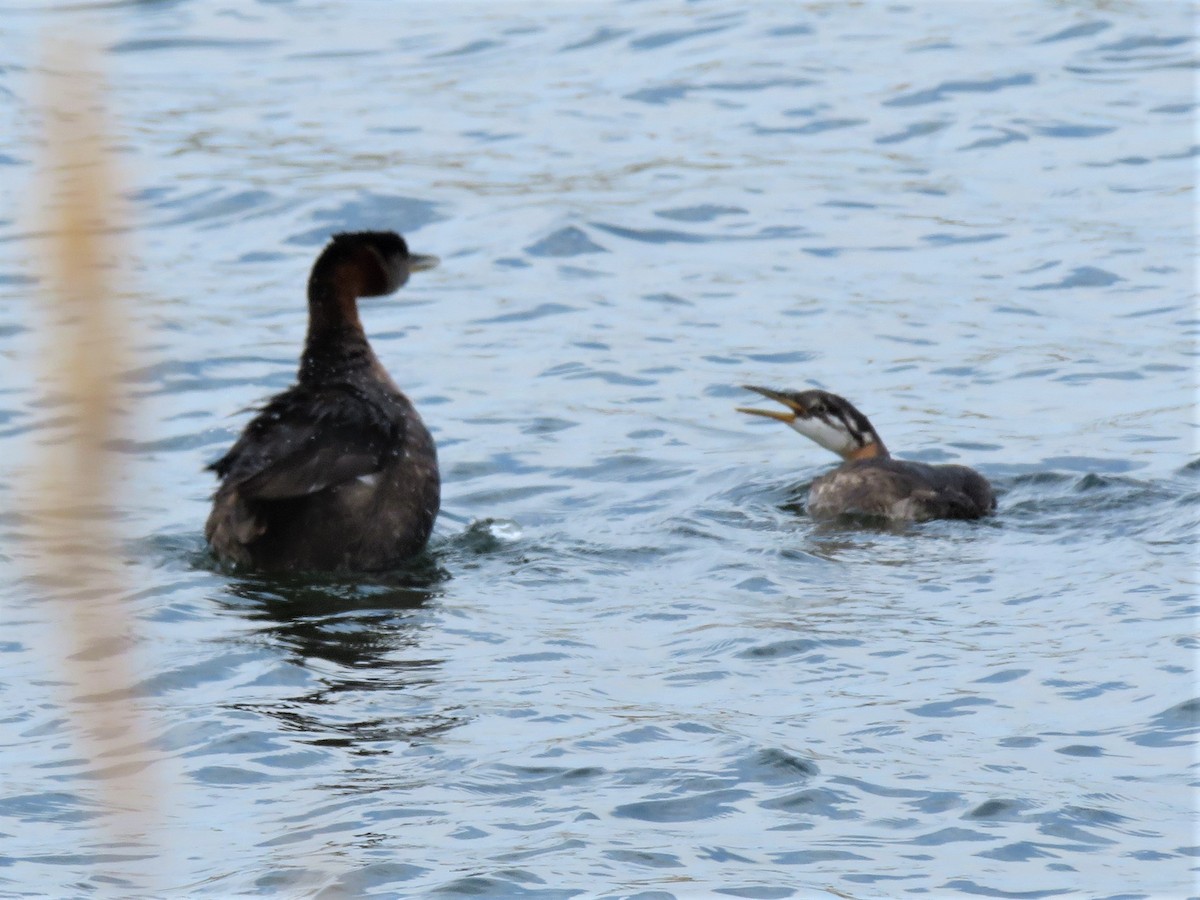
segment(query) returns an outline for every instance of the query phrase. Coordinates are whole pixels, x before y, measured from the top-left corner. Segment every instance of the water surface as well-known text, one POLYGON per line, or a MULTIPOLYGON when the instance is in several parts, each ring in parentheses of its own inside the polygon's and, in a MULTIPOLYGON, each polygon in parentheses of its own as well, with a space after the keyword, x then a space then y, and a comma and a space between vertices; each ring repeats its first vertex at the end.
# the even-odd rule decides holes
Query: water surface
POLYGON ((1200 480, 1195 434, 1194 21, 1186 4, 676 4, 486 4, 200 3, 0 3, 7 38, 0 55, 0 441, 3 550, 0 893, 15 895, 802 897, 1165 897, 1195 892, 1195 546, 1200 480), (103 763, 81 757, 63 705, 60 624, 21 574, 30 546, 16 500, 44 445, 62 439, 38 369, 46 320, 37 301, 40 36, 86 22, 101 39, 132 223, 126 301, 138 351, 126 380, 139 412, 122 441, 121 516, 135 663, 163 764, 162 858, 111 842, 93 786, 103 763), (201 470, 233 441, 250 405, 290 382, 304 328, 303 284, 313 257, 334 230, 394 227, 444 265, 362 312, 378 353, 422 411, 441 448, 445 507, 426 558, 384 583, 265 579, 222 572, 206 558, 201 531, 212 481, 201 470), (978 466, 1001 493, 994 520, 890 529, 818 527, 802 513, 805 488, 832 460, 785 428, 737 415, 745 383, 834 389, 859 404, 897 455, 978 466))

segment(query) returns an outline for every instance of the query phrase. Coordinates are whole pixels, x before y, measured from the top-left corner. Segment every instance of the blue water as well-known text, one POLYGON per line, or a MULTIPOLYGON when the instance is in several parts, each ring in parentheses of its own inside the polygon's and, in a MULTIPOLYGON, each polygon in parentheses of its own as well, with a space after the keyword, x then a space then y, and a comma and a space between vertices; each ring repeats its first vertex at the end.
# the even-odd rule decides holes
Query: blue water
POLYGON ((1187 3, 624 3, 0 2, 0 692, 0 895, 23 896, 1021 897, 1175 897, 1197 892, 1195 615, 1200 468, 1196 434, 1195 21, 1187 3), (42 38, 75 29, 102 48, 93 61, 111 90, 113 155, 127 185, 125 296, 135 353, 125 381, 135 413, 120 441, 118 533, 130 643, 159 805, 145 841, 121 842, 97 780, 109 763, 80 750, 63 686, 72 652, 60 615, 25 578, 32 545, 19 504, 45 446, 62 439, 42 370, 46 324, 35 261, 42 247, 42 38), (421 410, 441 449, 444 509, 427 557, 387 583, 273 580, 222 573, 206 556, 201 531, 212 481, 201 468, 229 446, 252 404, 290 382, 303 332, 307 267, 333 230, 394 227, 444 265, 362 312, 378 353, 421 410), (738 415, 743 383, 828 388, 852 398, 899 456, 976 465, 1001 493, 994 520, 889 529, 818 527, 802 513, 805 487, 833 458, 779 425, 738 415))

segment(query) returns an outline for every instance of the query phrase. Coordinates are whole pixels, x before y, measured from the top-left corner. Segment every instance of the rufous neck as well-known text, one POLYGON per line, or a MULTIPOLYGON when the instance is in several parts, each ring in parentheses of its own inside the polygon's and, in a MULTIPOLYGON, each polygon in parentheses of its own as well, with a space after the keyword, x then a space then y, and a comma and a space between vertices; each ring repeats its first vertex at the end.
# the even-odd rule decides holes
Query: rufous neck
POLYGON ((883 458, 887 458, 891 455, 881 440, 877 440, 853 450, 844 455, 844 459, 850 461, 883 458))

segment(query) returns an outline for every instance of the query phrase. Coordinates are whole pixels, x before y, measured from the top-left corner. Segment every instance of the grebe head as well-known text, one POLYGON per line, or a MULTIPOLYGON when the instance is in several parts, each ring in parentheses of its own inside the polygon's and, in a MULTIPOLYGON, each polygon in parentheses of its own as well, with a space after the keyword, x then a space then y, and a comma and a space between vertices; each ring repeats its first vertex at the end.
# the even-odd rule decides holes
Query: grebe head
POLYGON ((370 231, 335 234, 314 263, 308 283, 309 329, 307 342, 310 347, 326 342, 331 335, 350 333, 363 334, 356 304, 359 298, 379 296, 391 293, 406 283, 410 273, 435 267, 439 262, 437 257, 411 254, 403 237, 393 232, 370 231))
POLYGON ((314 265, 311 282, 336 281, 359 297, 380 296, 395 291, 407 282, 410 273, 434 268, 439 262, 437 257, 410 253, 404 238, 394 232, 384 230, 335 234, 314 265))
POLYGON ((787 411, 738 408, 740 412, 772 418, 784 422, 801 434, 848 460, 888 456, 888 451, 867 418, 848 401, 837 395, 819 390, 792 392, 780 391, 758 386, 744 385, 748 389, 787 406, 787 411))

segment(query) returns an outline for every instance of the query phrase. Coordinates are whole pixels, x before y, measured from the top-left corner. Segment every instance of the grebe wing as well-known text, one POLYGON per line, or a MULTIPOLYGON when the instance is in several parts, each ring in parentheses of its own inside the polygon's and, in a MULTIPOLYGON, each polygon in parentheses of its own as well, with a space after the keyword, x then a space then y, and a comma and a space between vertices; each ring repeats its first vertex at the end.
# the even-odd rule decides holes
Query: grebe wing
POLYGON ((944 510, 937 515, 941 518, 954 518, 973 519, 988 515, 996 509, 996 499, 990 484, 982 475, 968 467, 954 464, 930 467, 929 477, 936 490, 939 500, 944 506, 944 510))
POLYGON ((298 386, 274 398, 258 413, 226 456, 210 466, 228 484, 235 485, 242 498, 272 500, 309 495, 353 479, 379 471, 403 440, 404 420, 386 417, 373 402, 354 386, 340 385, 318 389, 298 386))
POLYGON ((920 492, 914 495, 914 501, 919 502, 920 507, 914 518, 927 519, 971 519, 978 518, 986 512, 974 499, 962 491, 952 487, 942 487, 935 491, 920 492))

